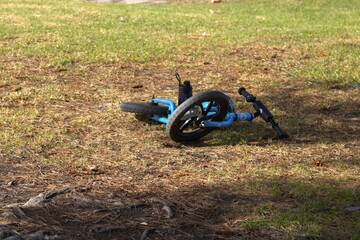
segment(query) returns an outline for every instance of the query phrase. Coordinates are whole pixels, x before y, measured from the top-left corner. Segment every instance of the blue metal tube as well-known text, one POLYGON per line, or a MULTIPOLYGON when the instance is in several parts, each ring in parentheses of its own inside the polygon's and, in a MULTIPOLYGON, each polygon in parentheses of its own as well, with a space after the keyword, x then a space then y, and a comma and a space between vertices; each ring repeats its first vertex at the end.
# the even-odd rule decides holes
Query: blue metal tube
POLYGON ((155 103, 164 104, 164 105, 168 105, 168 117, 158 116, 153 116, 150 118, 158 122, 162 123, 167 124, 168 120, 173 112, 175 111, 176 107, 176 105, 174 101, 166 99, 158 98, 154 98, 151 100, 155 103))
POLYGON ((223 121, 205 121, 201 122, 201 126, 206 128, 207 127, 214 127, 218 128, 227 127, 231 125, 234 121, 251 121, 254 117, 254 115, 252 113, 248 112, 240 112, 236 113, 228 113, 223 121))
POLYGON ((167 124, 168 120, 168 118, 166 117, 157 116, 153 116, 149 118, 153 119, 152 120, 162 123, 167 124))
POLYGON ((253 117, 254 119, 254 114, 250 112, 237 112, 236 115, 237 115, 236 120, 239 121, 252 121, 253 117))
POLYGON ((226 127, 230 126, 235 120, 236 118, 236 114, 234 113, 228 113, 225 118, 224 121, 219 121, 221 122, 215 121, 205 121, 201 122, 201 126, 206 128, 207 127, 218 127, 216 128, 226 127))
MULTIPOLYGON (((217 108, 216 104, 213 106, 212 106, 209 112, 211 113, 212 111, 213 113, 217 112, 218 108, 217 108)), ((205 110, 210 102, 203 102, 202 105, 205 110)))
POLYGON ((176 108, 176 105, 174 101, 166 99, 158 98, 154 98, 151 100, 155 103, 158 103, 166 105, 170 106, 169 107, 169 111, 171 111, 167 113, 170 114, 174 112, 176 108))

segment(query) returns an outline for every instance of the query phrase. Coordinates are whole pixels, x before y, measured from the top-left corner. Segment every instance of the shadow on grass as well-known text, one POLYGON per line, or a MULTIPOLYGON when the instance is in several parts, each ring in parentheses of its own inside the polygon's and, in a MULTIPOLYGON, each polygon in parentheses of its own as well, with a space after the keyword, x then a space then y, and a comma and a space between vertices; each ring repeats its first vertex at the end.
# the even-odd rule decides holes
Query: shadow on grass
MULTIPOLYGON (((290 139, 284 141, 288 144, 299 144, 347 142, 357 140, 360 129, 360 103, 356 97, 356 93, 353 94, 355 98, 346 97, 343 92, 339 92, 336 90, 327 91, 326 94, 316 93, 310 93, 304 90, 300 95, 299 91, 291 90, 286 90, 286 92, 277 93, 270 95, 263 95, 258 97, 273 113, 276 120, 285 131, 289 133, 290 139)), ((233 123, 230 127, 218 130, 211 133, 202 139, 192 142, 182 144, 193 147, 202 147, 228 145, 244 144, 267 145, 273 143, 273 139, 277 137, 270 124, 265 122, 259 117, 250 123, 246 122, 233 123)), ((238 109, 238 111, 254 111, 251 104, 246 104, 242 98, 238 96, 237 101, 243 103, 238 109)), ((150 124, 152 123, 147 119, 137 118, 150 124)))
POLYGON ((13 208, 11 213, 2 210, 3 216, 7 216, 5 220, 10 228, 24 234, 40 229, 67 235, 73 239, 352 239, 358 239, 360 235, 359 227, 360 221, 360 211, 345 211, 346 206, 360 206, 360 188, 347 188, 333 181, 322 179, 302 182, 296 179, 288 178, 270 178, 266 179, 249 179, 226 184, 204 185, 198 184, 172 191, 166 191, 160 186, 154 186, 150 189, 138 192, 117 188, 105 189, 106 194, 98 194, 90 190, 73 192, 55 198, 49 203, 33 208, 13 208))
MULTIPOLYGON (((283 92, 270 95, 264 95, 258 98, 270 109, 274 109, 273 113, 277 122, 279 122, 281 127, 290 135, 290 139, 284 140, 288 144, 299 144, 347 142, 358 140, 358 133, 360 130, 360 103, 354 94, 355 98, 341 97, 343 93, 339 93, 335 90, 326 94, 331 96, 309 94, 305 93, 301 95, 292 91, 283 92), (334 98, 330 95, 334 93, 334 98)), ((186 143, 188 145, 197 147, 213 145, 234 145, 242 143, 247 144, 251 144, 266 145, 274 141, 268 141, 277 137, 270 124, 265 122, 259 117, 250 123, 246 122, 235 123, 228 128, 214 132, 198 142, 186 143), (218 139, 215 141, 206 141, 212 138, 218 139)), ((245 104, 237 111, 253 111, 251 104, 245 104)))
POLYGON ((284 128, 288 129, 294 140, 313 142, 320 142, 324 141, 337 142, 342 142, 350 140, 358 140, 358 134, 357 133, 360 128, 360 102, 355 98, 353 99, 341 97, 344 93, 339 93, 336 91, 326 93, 331 96, 326 96, 305 94, 302 96, 298 96, 290 92, 274 95, 276 96, 264 96, 265 99, 274 106, 281 106, 281 107, 285 113, 284 118, 282 118, 284 128))

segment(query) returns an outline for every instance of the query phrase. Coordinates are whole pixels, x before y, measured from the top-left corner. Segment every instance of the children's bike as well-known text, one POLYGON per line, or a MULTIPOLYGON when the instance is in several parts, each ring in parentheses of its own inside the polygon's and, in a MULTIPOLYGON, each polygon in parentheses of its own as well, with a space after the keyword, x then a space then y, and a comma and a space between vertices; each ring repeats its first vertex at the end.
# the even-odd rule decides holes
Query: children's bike
POLYGON ((229 127, 234 121, 251 121, 259 116, 265 121, 270 123, 280 139, 288 138, 288 134, 282 130, 267 107, 253 95, 248 92, 243 87, 239 88, 238 93, 245 97, 246 101, 252 104, 255 110, 255 113, 247 112, 236 112, 234 102, 229 96, 219 91, 205 91, 192 96, 192 88, 189 81, 181 82, 180 76, 176 74, 179 83, 178 106, 172 100, 160 98, 152 98, 149 103, 139 102, 124 102, 119 105, 122 111, 135 113, 146 114, 153 120, 162 123, 166 123, 166 134, 174 141, 181 142, 198 140, 218 128, 222 128, 229 127))

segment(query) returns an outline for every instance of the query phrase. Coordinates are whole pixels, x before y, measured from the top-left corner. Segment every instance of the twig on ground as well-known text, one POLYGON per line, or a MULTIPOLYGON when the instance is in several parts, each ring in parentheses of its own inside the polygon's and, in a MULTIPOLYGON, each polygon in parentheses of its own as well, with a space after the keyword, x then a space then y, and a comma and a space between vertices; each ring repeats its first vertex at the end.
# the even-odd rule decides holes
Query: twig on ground
POLYGON ((140 239, 141 240, 145 240, 149 239, 150 236, 155 233, 155 228, 151 228, 144 230, 144 231, 141 236, 140 239))
POLYGON ((44 193, 41 193, 38 195, 29 199, 26 203, 22 205, 23 208, 36 207, 37 207, 41 204, 49 201, 53 198, 62 194, 68 193, 69 192, 75 188, 72 187, 64 187, 66 188, 57 189, 48 191, 44 193))
POLYGON ((160 203, 164 206, 160 209, 166 213, 165 217, 169 219, 173 217, 174 217, 174 215, 173 211, 169 205, 164 201, 160 199, 155 198, 151 199, 154 202, 160 203))

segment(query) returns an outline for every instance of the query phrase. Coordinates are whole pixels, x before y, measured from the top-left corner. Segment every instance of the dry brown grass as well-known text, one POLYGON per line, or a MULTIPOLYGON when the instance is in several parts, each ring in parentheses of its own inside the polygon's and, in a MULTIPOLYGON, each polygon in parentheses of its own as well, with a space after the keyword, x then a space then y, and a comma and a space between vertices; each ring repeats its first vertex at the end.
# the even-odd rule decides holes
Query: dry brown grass
MULTIPOLYGON (((85 193, 73 193, 56 200, 44 208, 24 211, 27 217, 5 214, 2 219, 20 232, 30 232, 42 228, 66 234, 76 239, 103 239, 112 236, 126 239, 130 236, 136 239, 147 229, 156 229, 152 236, 157 239, 181 239, 296 238, 301 236, 301 231, 306 231, 309 236, 318 237, 327 232, 346 237, 348 233, 338 230, 344 223, 344 217, 332 220, 328 217, 343 210, 349 202, 341 198, 342 194, 350 198, 351 204, 359 204, 358 198, 350 197, 359 193, 359 91, 352 88, 328 88, 283 74, 284 63, 302 56, 287 55, 285 50, 268 48, 255 44, 245 48, 232 50, 227 57, 228 62, 250 61, 251 71, 229 64, 220 64, 214 59, 209 62, 199 61, 196 66, 180 71, 183 76, 192 80, 196 92, 209 89, 217 89, 225 91, 238 101, 238 108, 250 109, 236 93, 237 86, 245 86, 271 107, 276 116, 292 137, 286 141, 272 141, 273 133, 262 121, 235 124, 231 128, 213 133, 197 143, 183 145, 171 142, 164 134, 165 126, 147 121, 138 121, 133 115, 118 111, 118 101, 146 101, 153 96, 176 98, 176 83, 173 76, 174 70, 161 64, 127 64, 75 65, 67 69, 40 66, 35 59, 11 58, 2 61, 3 71, 1 90, 1 146, 1 201, 3 205, 25 201, 30 197, 49 189, 78 185, 88 188, 85 193), (154 198, 167 202, 175 212, 174 218, 166 219, 159 203, 154 198), (322 224, 308 216, 313 210, 316 217, 325 219, 322 224), (310 202, 314 198, 314 206, 301 205, 310 202), (84 196, 89 196, 94 200, 86 202, 84 196), (296 208, 306 216, 297 216, 296 208), (324 209, 315 210, 324 203, 324 209)), ((356 213, 346 221, 347 229, 356 227, 356 213)))
POLYGON ((6 27, 0 31, 0 73, 0 218, 0 222, 23 235, 41 229, 68 235, 73 239, 140 239, 145 230, 152 239, 358 239, 360 226, 359 211, 347 211, 347 207, 360 205, 360 140, 359 90, 354 87, 359 78, 359 39, 356 33, 350 33, 358 16, 346 3, 341 9, 322 0, 324 9, 312 2, 298 14, 298 1, 284 1, 269 9, 267 2, 213 5, 221 11, 213 15, 197 4, 170 4, 163 8, 119 7, 72 1, 64 8, 61 3, 42 1, 43 5, 3 2, 1 19, 6 27), (165 134, 165 126, 119 111, 118 104, 123 101, 147 101, 153 96, 175 99, 177 94, 176 70, 185 79, 191 79, 195 92, 213 89, 227 92, 237 103, 237 109, 247 111, 252 109, 237 93, 238 87, 243 86, 267 104, 291 138, 285 141, 273 141, 274 131, 259 119, 251 123, 236 123, 230 128, 213 132, 200 141, 188 144, 173 143, 165 134), (14 203, 23 203, 42 192, 69 186, 77 187, 74 191, 58 196, 37 208, 5 207, 14 203), (328 24, 318 25, 327 8, 331 14, 328 24), (169 9, 177 9, 177 18, 166 19, 169 9), (166 206, 170 208, 175 216, 167 218, 166 206), (241 14, 235 14, 231 6, 241 7, 241 14), (232 22, 240 23, 240 35, 232 22), (132 34, 122 35, 122 29, 126 29, 132 34), (138 41, 130 41, 132 36, 139 36, 138 41), (121 16, 125 16, 126 22, 118 22, 121 16), (303 21, 294 23, 294 16, 303 21), (143 45, 149 47, 138 50, 143 45))

